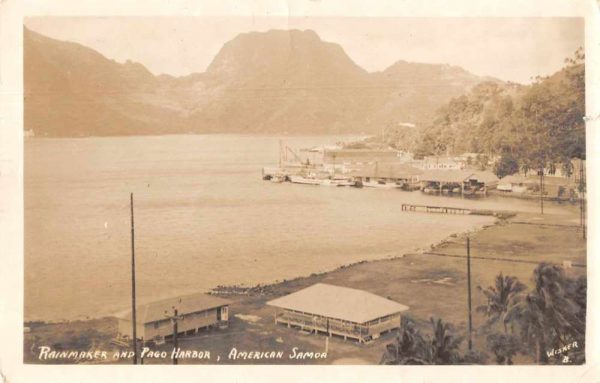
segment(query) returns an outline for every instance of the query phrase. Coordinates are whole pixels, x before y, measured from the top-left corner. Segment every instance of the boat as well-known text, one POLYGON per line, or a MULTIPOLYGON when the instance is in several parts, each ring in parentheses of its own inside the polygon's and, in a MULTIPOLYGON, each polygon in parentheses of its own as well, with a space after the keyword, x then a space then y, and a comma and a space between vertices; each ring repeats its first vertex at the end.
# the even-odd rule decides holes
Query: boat
POLYGON ((276 183, 281 183, 285 181, 287 176, 279 174, 277 175, 273 175, 270 179, 271 182, 276 183))
POLYGON ((332 178, 323 179, 321 185, 328 186, 354 186, 355 182, 349 178, 337 176, 338 177, 335 176, 332 178))
POLYGON ((368 181, 363 181, 362 184, 365 187, 383 188, 385 189, 402 188, 404 184, 400 184, 395 182, 386 182, 385 180, 381 180, 375 181, 372 180, 368 181))
POLYGON ((289 175, 290 182, 295 183, 302 184, 315 185, 319 185, 321 184, 321 180, 313 177, 308 176, 296 175, 291 175, 290 177, 289 175))
POLYGON ((321 179, 319 185, 326 186, 340 186, 339 182, 337 180, 329 179, 321 179))

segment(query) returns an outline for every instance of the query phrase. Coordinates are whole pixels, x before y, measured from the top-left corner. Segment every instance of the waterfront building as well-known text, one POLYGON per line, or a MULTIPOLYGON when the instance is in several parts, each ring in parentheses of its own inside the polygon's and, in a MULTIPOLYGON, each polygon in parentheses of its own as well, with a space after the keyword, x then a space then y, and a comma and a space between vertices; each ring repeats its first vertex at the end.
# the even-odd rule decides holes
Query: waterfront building
POLYGON ((458 158, 446 156, 426 156, 421 163, 422 168, 425 170, 459 170, 464 168, 467 163, 458 159, 458 158))
POLYGON ((354 169, 358 166, 375 164, 377 162, 399 162, 403 157, 403 152, 397 150, 385 149, 334 149, 332 150, 324 150, 323 155, 323 166, 325 170, 330 171, 334 169, 337 171, 344 172, 350 171, 354 169))
MULTIPOLYGON (((540 189, 540 177, 536 175, 525 176, 521 174, 515 174, 506 176, 499 180, 497 189, 506 194, 539 195, 540 189)), ((544 182, 544 196, 551 198, 574 198, 578 195, 579 179, 575 182, 573 173, 573 178, 568 178, 557 176, 548 176, 544 175, 543 184, 544 182)))
POLYGON ((423 172, 423 171, 407 164, 395 163, 377 163, 370 165, 364 165, 356 168, 348 174, 353 177, 353 179, 362 183, 376 182, 389 183, 387 182, 412 185, 419 182, 419 177, 423 172))
POLYGON ((489 171, 454 170, 427 170, 420 176, 421 186, 424 191, 439 192, 448 192, 463 193, 467 192, 472 193, 481 191, 485 194, 490 189, 495 188, 498 184, 499 179, 496 175, 489 171))
POLYGON ((401 313, 409 309, 408 307, 396 302, 362 290, 321 283, 318 283, 299 291, 270 301, 267 304, 276 308, 275 317, 275 323, 308 331, 358 340, 359 344, 379 338, 381 334, 386 333, 398 328, 401 322, 401 313))
POLYGON ((499 183, 497 187, 498 190, 504 192, 523 193, 527 191, 530 185, 535 185, 540 180, 538 179, 528 178, 524 176, 517 174, 506 176, 500 179, 499 183))
MULTIPOLYGON (((162 338, 167 338, 173 335, 173 324, 170 318, 174 313, 174 309, 178 309, 178 334, 192 334, 197 332, 201 329, 216 326, 220 328, 227 326, 229 317, 229 301, 203 293, 162 300, 138 306, 136 310, 136 337, 145 341, 162 338)), ((131 310, 118 317, 118 332, 119 338, 132 339, 132 325, 131 310)))

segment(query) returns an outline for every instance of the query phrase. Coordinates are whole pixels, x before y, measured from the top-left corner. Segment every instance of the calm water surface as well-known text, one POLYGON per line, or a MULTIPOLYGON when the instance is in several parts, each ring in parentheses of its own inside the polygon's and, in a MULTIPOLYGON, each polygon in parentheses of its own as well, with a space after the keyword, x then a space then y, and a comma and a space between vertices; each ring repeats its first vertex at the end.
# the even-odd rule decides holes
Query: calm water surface
MULTIPOLYGON (((25 319, 59 320, 101 316, 126 309, 130 301, 130 257, 129 192, 135 195, 137 289, 140 302, 209 289, 219 284, 252 284, 292 278, 358 261, 384 258, 425 247, 454 233, 469 230, 493 221, 488 217, 440 215, 402 212, 400 206, 404 202, 454 206, 537 211, 536 202, 504 199, 471 200, 389 190, 323 187, 285 183, 275 184, 261 180, 261 167, 278 163, 279 136, 206 135, 68 139, 31 139, 25 145, 25 319)), ((295 148, 334 143, 347 137, 284 137, 285 143, 295 148)), ((557 207, 548 206, 546 211, 561 213, 557 207)))

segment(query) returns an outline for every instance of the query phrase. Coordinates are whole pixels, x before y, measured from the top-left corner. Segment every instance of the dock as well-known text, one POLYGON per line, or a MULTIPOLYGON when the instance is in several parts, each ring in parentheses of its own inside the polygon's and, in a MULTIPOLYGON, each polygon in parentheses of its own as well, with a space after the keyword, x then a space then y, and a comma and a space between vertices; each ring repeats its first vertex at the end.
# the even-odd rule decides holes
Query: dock
POLYGON ((437 206, 422 205, 406 204, 402 204, 402 211, 409 211, 433 213, 456 214, 472 214, 473 209, 469 209, 453 207, 437 206))
POLYGON ((490 210, 472 209, 455 207, 439 206, 426 205, 406 204, 404 203, 401 205, 402 211, 416 212, 420 212, 444 214, 469 215, 479 215, 492 216, 500 218, 508 218, 513 216, 517 213, 506 211, 498 211, 490 210))

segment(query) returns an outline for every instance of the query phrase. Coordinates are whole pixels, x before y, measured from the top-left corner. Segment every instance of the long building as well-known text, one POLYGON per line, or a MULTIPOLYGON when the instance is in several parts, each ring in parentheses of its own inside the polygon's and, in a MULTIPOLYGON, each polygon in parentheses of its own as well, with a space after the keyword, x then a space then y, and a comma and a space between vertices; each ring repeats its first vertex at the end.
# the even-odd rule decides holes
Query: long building
POLYGON ((369 182, 392 183, 412 185, 419 182, 419 177, 423 172, 423 171, 407 164, 397 163, 380 163, 378 162, 374 164, 358 166, 354 170, 349 172, 348 175, 352 176, 357 181, 359 181, 364 184, 369 182))
MULTIPOLYGON (((173 333, 173 324, 169 318, 177 308, 180 319, 178 323, 178 334, 186 334, 196 333, 201 329, 213 326, 228 326, 229 301, 206 294, 196 294, 162 300, 139 306, 136 310, 136 338, 146 341, 158 338, 169 338, 173 333)), ((120 338, 132 339, 132 324, 131 311, 118 317, 118 334, 120 338)))
POLYGON ((357 340, 360 344, 379 338, 381 334, 391 331, 399 327, 401 322, 401 313, 408 310, 407 306, 362 290, 320 283, 318 283, 309 287, 291 294, 269 301, 267 304, 276 308, 275 317, 275 323, 313 332, 326 334, 330 336, 334 335, 357 340))
POLYGON ((435 192, 441 192, 445 190, 451 191, 458 188, 458 192, 463 193, 467 190, 473 192, 480 191, 485 194, 487 190, 495 188, 498 184, 499 179, 491 172, 487 171, 457 170, 428 170, 419 176, 423 190, 431 190, 435 192))

